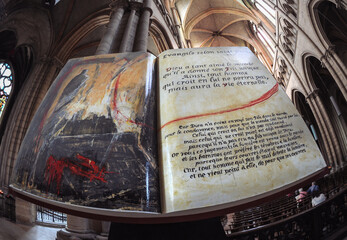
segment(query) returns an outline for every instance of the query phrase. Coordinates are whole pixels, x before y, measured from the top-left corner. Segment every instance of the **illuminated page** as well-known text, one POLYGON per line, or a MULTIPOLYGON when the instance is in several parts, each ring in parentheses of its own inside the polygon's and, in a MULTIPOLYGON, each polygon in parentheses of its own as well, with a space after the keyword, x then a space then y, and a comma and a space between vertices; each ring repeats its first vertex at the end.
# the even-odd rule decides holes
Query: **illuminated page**
POLYGON ((155 57, 149 53, 133 53, 111 54, 72 59, 66 64, 52 85, 34 117, 21 146, 12 177, 12 189, 40 202, 50 201, 53 206, 89 213, 93 210, 97 214, 102 215, 113 210, 124 211, 160 212, 157 158, 156 104, 154 70, 155 57))
POLYGON ((303 120, 283 90, 252 52, 248 48, 237 47, 233 48, 210 48, 169 50, 159 56, 160 127, 162 182, 162 200, 164 207, 163 212, 171 212, 205 207, 239 201, 285 187, 326 167, 325 163, 317 146, 303 120))

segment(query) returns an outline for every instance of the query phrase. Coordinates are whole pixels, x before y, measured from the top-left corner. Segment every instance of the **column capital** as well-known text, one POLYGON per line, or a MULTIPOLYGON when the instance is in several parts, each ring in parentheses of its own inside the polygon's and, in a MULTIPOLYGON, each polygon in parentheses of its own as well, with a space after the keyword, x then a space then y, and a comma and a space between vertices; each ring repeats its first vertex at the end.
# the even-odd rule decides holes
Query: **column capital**
POLYGON ((113 1, 109 4, 109 8, 110 7, 112 12, 114 12, 118 9, 121 8, 125 8, 129 6, 129 5, 128 1, 124 0, 111 0, 113 1))
POLYGON ((335 47, 334 45, 330 45, 323 55, 322 55, 320 59, 322 63, 324 60, 328 61, 330 57, 331 58, 335 52, 335 47))
POLYGON ((335 0, 336 4, 336 8, 339 9, 345 10, 343 9, 345 9, 345 5, 344 7, 342 0, 335 0))
POLYGON ((135 10, 137 11, 141 9, 143 5, 143 3, 135 0, 130 0, 129 2, 129 6, 131 10, 135 10))
POLYGON ((308 99, 313 99, 317 97, 318 97, 319 90, 320 89, 316 88, 314 89, 309 93, 308 94, 306 98, 306 102, 307 100, 308 99))
POLYGON ((152 7, 152 0, 143 0, 143 4, 142 11, 145 12, 143 11, 148 11, 150 12, 150 16, 152 16, 153 12, 152 7))

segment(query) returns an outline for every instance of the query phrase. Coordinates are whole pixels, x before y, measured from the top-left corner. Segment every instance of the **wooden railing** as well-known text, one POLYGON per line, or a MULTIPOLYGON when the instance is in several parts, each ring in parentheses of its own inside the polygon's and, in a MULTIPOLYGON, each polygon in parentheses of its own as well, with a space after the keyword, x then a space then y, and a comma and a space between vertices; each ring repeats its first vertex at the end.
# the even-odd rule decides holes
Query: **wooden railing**
POLYGON ((234 213, 228 213, 224 228, 227 234, 243 231, 262 226, 282 220, 294 215, 298 214, 303 211, 309 209, 311 206, 311 196, 304 197, 301 202, 297 202, 294 196, 285 196, 268 203, 264 204, 257 207, 234 213))
POLYGON ((325 193, 328 200, 312 208, 310 196, 304 198, 302 202, 298 204, 293 196, 286 196, 270 203, 264 204, 258 207, 235 213, 231 213, 224 219, 224 228, 227 236, 233 239, 256 239, 260 240, 265 239, 298 239, 296 238, 290 238, 289 235, 294 235, 297 237, 307 236, 301 239, 326 239, 321 236, 327 237, 339 227, 346 226, 347 219, 343 219, 347 211, 347 185, 346 187, 334 189, 325 193))
MULTIPOLYGON (((280 237, 269 238, 255 237, 260 236, 266 232, 271 231, 268 229, 278 229, 273 234, 277 235, 292 232, 287 229, 289 225, 293 228, 292 225, 299 225, 297 219, 308 219, 308 222, 314 222, 312 218, 321 218, 314 221, 322 221, 323 216, 320 214, 332 215, 331 209, 335 208, 339 210, 338 214, 343 216, 346 214, 347 206, 347 192, 346 177, 344 174, 337 182, 335 178, 329 180, 325 179, 321 180, 320 185, 323 186, 322 192, 324 193, 327 198, 326 201, 315 207, 311 206, 312 196, 305 196, 299 203, 295 198, 294 194, 290 195, 287 195, 256 207, 241 211, 228 214, 222 221, 227 236, 234 239, 282 239, 280 237), (251 238, 243 238, 240 236, 247 236, 252 236, 251 238), (334 206, 339 203, 338 207, 334 206), (328 183, 330 180, 332 184, 328 183)), ((327 225, 319 228, 320 233, 315 233, 312 229, 318 227, 311 224, 309 227, 301 227, 301 231, 309 231, 311 235, 320 236, 333 231, 331 228, 337 224, 324 223, 327 225)), ((340 217, 339 219, 331 221, 338 223, 346 223, 347 219, 340 217)), ((283 239, 290 239, 286 235, 283 239)), ((311 237, 306 239, 316 239, 311 237)))

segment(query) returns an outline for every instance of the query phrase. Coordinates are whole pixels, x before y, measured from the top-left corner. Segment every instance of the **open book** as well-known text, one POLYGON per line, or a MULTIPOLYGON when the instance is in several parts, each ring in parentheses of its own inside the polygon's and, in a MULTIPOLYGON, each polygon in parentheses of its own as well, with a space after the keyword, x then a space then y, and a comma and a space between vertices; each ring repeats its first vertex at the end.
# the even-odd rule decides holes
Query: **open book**
POLYGON ((109 217, 150 218, 184 216, 215 212, 219 213, 272 197, 277 194, 294 189, 298 184, 309 181, 325 172, 326 165, 316 144, 305 123, 287 96, 272 76, 248 48, 234 47, 230 48, 207 48, 168 50, 160 54, 158 58, 148 53, 130 53, 103 55, 70 60, 53 83, 34 118, 23 141, 12 177, 12 188, 19 196, 37 203, 75 213, 85 213, 109 217))

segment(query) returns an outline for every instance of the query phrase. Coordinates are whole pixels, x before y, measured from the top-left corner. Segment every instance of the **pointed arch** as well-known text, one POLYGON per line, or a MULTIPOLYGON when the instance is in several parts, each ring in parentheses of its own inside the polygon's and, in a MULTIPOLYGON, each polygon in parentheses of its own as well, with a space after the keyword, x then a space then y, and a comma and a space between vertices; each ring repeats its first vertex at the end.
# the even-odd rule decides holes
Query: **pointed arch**
POLYGON ((337 84, 327 68, 325 68, 321 61, 312 55, 308 55, 304 60, 306 74, 311 90, 310 96, 311 100, 316 106, 317 117, 320 118, 322 126, 321 126, 326 136, 330 146, 333 158, 336 162, 337 167, 341 167, 344 165, 347 158, 347 128, 346 124, 347 118, 347 105, 337 84))

